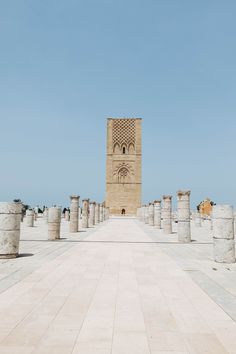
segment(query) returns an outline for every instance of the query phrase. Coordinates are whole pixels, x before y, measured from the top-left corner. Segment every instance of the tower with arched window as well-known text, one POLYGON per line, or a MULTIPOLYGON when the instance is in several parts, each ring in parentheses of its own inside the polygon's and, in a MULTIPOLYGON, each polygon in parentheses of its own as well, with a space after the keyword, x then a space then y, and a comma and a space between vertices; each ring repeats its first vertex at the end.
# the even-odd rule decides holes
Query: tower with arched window
POLYGON ((107 153, 106 176, 106 207, 109 207, 111 215, 129 215, 136 214, 137 208, 141 207, 141 170, 142 158, 141 135, 141 118, 108 118, 107 123, 107 153))

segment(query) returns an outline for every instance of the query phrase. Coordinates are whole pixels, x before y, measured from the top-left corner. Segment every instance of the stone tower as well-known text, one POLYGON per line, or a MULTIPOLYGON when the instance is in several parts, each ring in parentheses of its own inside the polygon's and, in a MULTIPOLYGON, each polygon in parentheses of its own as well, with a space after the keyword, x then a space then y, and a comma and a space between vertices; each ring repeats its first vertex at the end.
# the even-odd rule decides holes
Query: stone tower
POLYGON ((107 121, 107 151, 106 174, 106 205, 110 210, 110 214, 117 215, 129 215, 136 214, 137 210, 141 205, 141 165, 142 159, 141 136, 141 124, 142 120, 139 118, 109 118, 107 121))

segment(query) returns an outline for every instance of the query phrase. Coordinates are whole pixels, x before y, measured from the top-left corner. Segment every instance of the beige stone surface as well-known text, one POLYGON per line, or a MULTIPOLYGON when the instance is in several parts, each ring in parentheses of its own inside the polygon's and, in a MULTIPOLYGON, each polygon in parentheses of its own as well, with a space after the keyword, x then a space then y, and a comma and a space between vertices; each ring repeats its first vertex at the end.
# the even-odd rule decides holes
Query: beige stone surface
MULTIPOLYGON (((203 290, 190 275, 192 269, 194 274, 203 273, 223 290, 236 298, 236 265, 230 266, 230 271, 220 263, 216 271, 212 269, 215 264, 212 260, 212 231, 205 227, 193 229, 193 239, 197 241, 187 244, 178 244, 175 224, 172 235, 164 234, 162 230, 142 224, 134 218, 123 218, 117 217, 104 222, 92 229, 84 229, 77 234, 69 233, 69 223, 63 219, 61 225, 61 241, 47 241, 47 226, 42 218, 37 220, 34 229, 29 229, 23 223, 20 248, 21 257, 16 259, 0 261, 0 353, 41 353, 118 354, 145 354, 176 353, 201 354, 236 354, 236 325, 232 317, 224 311, 224 304, 218 305, 209 294, 210 290, 203 290)), ((236 307, 235 302, 231 301, 231 314, 236 307)), ((223 299, 219 289, 218 295, 223 299)))
POLYGON ((107 121, 107 151, 106 174, 106 197, 105 206, 108 207, 111 215, 119 215, 123 212, 127 215, 136 215, 137 210, 141 205, 141 171, 142 157, 141 136, 142 132, 141 127, 141 118, 131 118, 127 119, 123 118, 109 118, 107 121))

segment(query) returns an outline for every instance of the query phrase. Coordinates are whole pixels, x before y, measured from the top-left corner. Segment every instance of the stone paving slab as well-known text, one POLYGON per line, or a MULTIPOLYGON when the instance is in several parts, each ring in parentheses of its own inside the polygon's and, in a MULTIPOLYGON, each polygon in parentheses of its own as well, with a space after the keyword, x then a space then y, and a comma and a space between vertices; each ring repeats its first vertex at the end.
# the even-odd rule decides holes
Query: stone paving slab
MULTIPOLYGON (((38 353, 121 354, 159 354, 164 353, 181 354, 185 353, 194 354, 236 354, 236 322, 216 302, 207 289, 189 274, 203 274, 203 278, 207 277, 234 297, 235 283, 231 284, 234 278, 235 265, 229 267, 218 265, 211 261, 211 236, 208 228, 196 232, 196 239, 200 244, 193 243, 189 246, 172 243, 176 235, 165 235, 161 232, 142 225, 135 219, 123 218, 115 218, 87 231, 74 234, 69 234, 69 224, 63 220, 62 225, 62 240, 54 242, 47 241, 47 227, 42 219, 37 220, 35 228, 28 228, 23 224, 20 250, 25 256, 14 260, 0 261, 0 353, 38 353), (216 267, 217 271, 211 269, 216 267)), ((230 306, 234 309, 235 304, 231 301, 230 306)))

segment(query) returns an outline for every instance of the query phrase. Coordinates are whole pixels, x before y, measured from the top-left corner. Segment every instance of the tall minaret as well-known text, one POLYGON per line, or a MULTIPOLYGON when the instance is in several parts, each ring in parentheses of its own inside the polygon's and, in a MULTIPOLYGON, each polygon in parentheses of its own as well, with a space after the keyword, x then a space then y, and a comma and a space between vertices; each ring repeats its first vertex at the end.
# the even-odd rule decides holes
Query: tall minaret
POLYGON ((141 179, 142 150, 141 143, 141 126, 142 118, 108 118, 107 123, 107 151, 106 174, 106 205, 110 210, 110 214, 117 215, 132 215, 136 214, 137 210, 141 205, 141 188, 142 184, 141 179))

